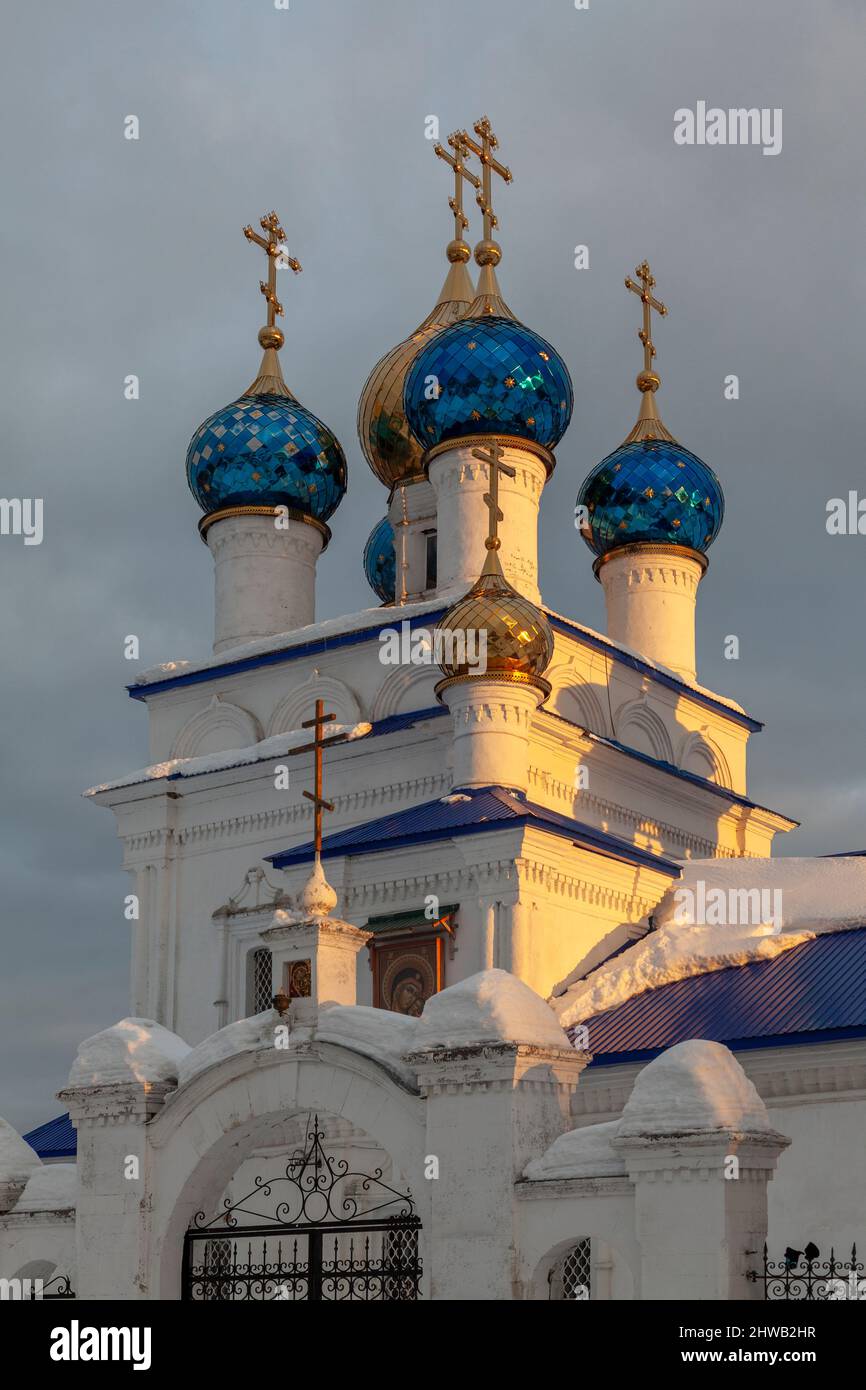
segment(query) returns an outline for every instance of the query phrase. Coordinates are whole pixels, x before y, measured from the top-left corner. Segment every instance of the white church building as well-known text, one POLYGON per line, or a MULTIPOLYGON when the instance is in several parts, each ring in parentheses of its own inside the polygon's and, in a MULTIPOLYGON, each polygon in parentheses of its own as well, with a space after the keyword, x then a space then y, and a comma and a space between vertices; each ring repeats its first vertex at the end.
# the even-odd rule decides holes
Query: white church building
POLYGON ((734 700, 701 687, 695 669, 696 600, 725 508, 719 479, 661 423, 651 315, 667 313, 645 261, 625 283, 641 303, 643 358, 636 425, 580 486, 575 516, 606 598, 606 633, 547 609, 538 585, 539 509, 574 402, 568 369, 554 347, 515 317, 500 291, 492 180, 511 181, 486 119, 436 151, 453 170, 455 231, 444 288, 427 319, 373 368, 358 405, 360 448, 387 491, 363 561, 376 600, 343 618, 315 621, 316 568, 347 488, 346 458, 334 434, 290 393, 281 369, 277 271, 297 271, 274 213, 244 233, 268 257, 261 367, 249 388, 194 431, 186 469, 215 571, 213 656, 202 662, 175 660, 140 674, 128 692, 149 715, 149 765, 86 793, 113 812, 130 881, 130 1016, 81 1043, 59 1099, 64 1113, 24 1137, 0 1120, 0 1276, 47 1297, 140 1300, 712 1300, 852 1296, 851 1246, 866 1246, 866 858, 771 859, 774 838, 795 823, 749 796, 746 747, 761 725, 734 700), (472 283, 462 193, 472 184, 484 221, 472 283))

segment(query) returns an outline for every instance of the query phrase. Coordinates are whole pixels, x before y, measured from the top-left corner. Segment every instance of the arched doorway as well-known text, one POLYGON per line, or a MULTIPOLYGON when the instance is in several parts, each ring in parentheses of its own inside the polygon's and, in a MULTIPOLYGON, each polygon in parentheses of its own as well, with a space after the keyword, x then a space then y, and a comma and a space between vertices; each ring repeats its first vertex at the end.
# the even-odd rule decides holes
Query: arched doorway
POLYGON ((345 1144, 331 1136, 317 1114, 309 1116, 300 1142, 270 1170, 255 1173, 250 1189, 227 1196, 217 1214, 197 1213, 184 1237, 181 1298, 193 1301, 415 1301, 420 1297, 421 1263, 419 1252, 420 1220, 410 1193, 390 1180, 375 1159, 365 1166, 357 1161, 356 1149, 350 1145, 348 1158, 338 1156, 345 1144))

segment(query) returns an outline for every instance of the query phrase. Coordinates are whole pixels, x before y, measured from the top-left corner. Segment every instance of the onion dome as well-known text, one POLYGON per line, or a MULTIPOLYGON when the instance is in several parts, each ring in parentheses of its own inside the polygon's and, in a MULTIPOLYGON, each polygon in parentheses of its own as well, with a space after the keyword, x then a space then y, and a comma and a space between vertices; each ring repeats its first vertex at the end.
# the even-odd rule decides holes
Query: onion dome
POLYGON ((506 313, 485 312, 485 303, 493 296, 486 291, 478 295, 465 318, 430 341, 417 355, 406 380, 404 405, 409 424, 426 451, 451 441, 487 435, 532 442, 549 451, 559 442, 570 421, 573 408, 573 388, 567 367, 555 349, 542 337, 506 313))
POLYGON ((372 470, 383 484, 390 489, 423 474, 422 462, 423 450, 411 432, 404 410, 404 387, 406 376, 419 351, 438 333, 458 320, 466 313, 475 294, 466 266, 470 251, 465 242, 454 240, 447 251, 451 266, 436 305, 411 336, 387 353, 372 370, 361 393, 358 410, 358 434, 362 450, 372 470))
POLYGON ((655 281, 646 262, 636 269, 639 285, 627 278, 626 286, 640 297, 644 306, 644 325, 639 335, 644 348, 645 364, 635 383, 642 396, 637 422, 622 444, 592 469, 579 490, 576 504, 587 509, 588 517, 580 532, 598 557, 622 546, 639 543, 678 545, 704 554, 718 534, 724 515, 724 499, 721 484, 711 468, 674 438, 660 419, 655 398, 661 380, 651 365, 656 352, 650 336, 650 309, 666 315, 668 310, 651 295, 655 281))
POLYGON ((638 439, 625 443, 599 463, 586 478, 578 494, 578 504, 586 507, 589 515, 582 535, 596 555, 603 555, 616 547, 639 542, 676 544, 704 553, 718 534, 724 514, 722 487, 712 470, 701 459, 671 439, 638 439))
MULTIPOLYGON (((284 234, 274 213, 260 220, 268 240, 245 227, 245 235, 264 249, 269 257, 269 281, 260 285, 268 304, 268 324, 258 334, 264 353, 258 376, 241 397, 209 416, 197 429, 187 451, 186 466, 188 485, 208 519, 238 509, 268 510, 284 505, 292 514, 323 525, 338 507, 347 487, 346 460, 337 438, 321 420, 298 402, 285 383, 277 355, 285 336, 274 324, 274 314, 283 312, 275 293, 277 260, 284 255, 284 234)), ((297 274, 300 264, 289 256, 286 262, 297 274)))
POLYGON ((475 139, 465 131, 458 133, 462 149, 477 156, 482 168, 481 190, 476 199, 483 215, 483 236, 474 249, 480 272, 476 296, 463 319, 435 336, 418 353, 405 380, 404 407, 409 426, 426 454, 457 441, 492 435, 537 445, 549 470, 554 466, 550 451, 565 433, 573 408, 573 390, 568 370, 552 345, 517 320, 502 298, 494 269, 501 259, 501 248, 492 235, 498 224, 492 205, 492 176, 495 172, 507 185, 512 181, 511 171, 494 155, 499 143, 486 116, 473 125, 475 139))
POLYGON ((363 557, 364 573, 370 586, 384 604, 394 603, 396 594, 396 559, 393 528, 389 519, 386 515, 374 527, 365 545, 363 557))
POLYGON ((498 543, 490 545, 481 575, 469 591, 451 607, 434 629, 434 652, 443 654, 439 664, 445 678, 436 687, 437 695, 451 683, 460 680, 485 679, 506 680, 535 686, 547 697, 551 687, 542 677, 553 656, 554 640, 547 618, 531 601, 516 591, 505 579, 497 553, 498 543), (486 652, 478 636, 486 633, 486 652))

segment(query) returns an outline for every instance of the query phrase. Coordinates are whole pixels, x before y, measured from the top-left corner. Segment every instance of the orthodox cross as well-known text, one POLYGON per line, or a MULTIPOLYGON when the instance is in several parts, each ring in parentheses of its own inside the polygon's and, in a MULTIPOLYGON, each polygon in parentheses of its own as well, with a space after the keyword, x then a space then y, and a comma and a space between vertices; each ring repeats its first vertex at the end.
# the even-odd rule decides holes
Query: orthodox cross
POLYGON ((493 230, 497 227, 498 221, 493 211, 492 202, 491 171, 497 173, 506 183, 510 183, 513 177, 509 168, 493 157, 492 151, 498 148, 499 142, 493 131, 489 119, 485 116, 475 123, 473 130, 480 140, 480 144, 471 138, 466 131, 461 132, 461 139, 467 149, 477 156, 482 166, 482 189, 475 199, 483 214, 484 224, 483 236, 485 241, 491 240, 493 230))
POLYGON ((335 714, 324 714, 324 702, 318 698, 315 707, 315 718, 302 723, 301 728, 314 728, 314 742, 288 750, 288 757, 314 751, 314 792, 303 790, 303 796, 314 803, 314 840, 316 857, 320 856, 322 843, 322 811, 334 812, 334 804, 323 798, 323 762, 322 751, 325 746, 346 741, 347 733, 334 734, 326 738, 324 732, 325 725, 335 720, 335 714))
POLYGON ((515 468, 502 462, 503 451, 498 441, 493 440, 488 450, 480 449, 473 449, 473 457, 487 464, 489 469, 489 492, 485 493, 483 499, 488 508, 489 514, 488 536, 484 544, 489 552, 498 550, 501 544, 498 534, 498 523, 504 519, 502 511, 499 506, 499 478, 501 473, 513 478, 517 475, 515 468))
POLYGON ((463 233, 469 224, 463 209, 463 179, 465 179, 477 190, 481 188, 481 180, 463 164, 463 157, 471 151, 465 133, 457 131, 448 137, 448 144, 454 152, 454 157, 438 142, 434 147, 434 153, 454 170, 455 181, 454 196, 448 200, 454 217, 455 225, 454 241, 463 242, 463 233))
POLYGON ((268 304, 268 327, 273 329, 275 325, 275 314, 284 315, 283 307, 276 295, 276 278, 277 262, 290 267, 296 275, 302 271, 301 263, 284 250, 286 237, 276 213, 272 212, 260 219, 260 226, 267 235, 265 239, 257 233, 248 225, 242 229, 247 240, 253 242, 263 249, 268 257, 268 282, 260 281, 260 289, 268 304))
POLYGON ((656 352, 651 336, 651 313, 653 309, 662 316, 667 316, 668 308, 651 294, 656 282, 650 271, 649 263, 645 260, 634 271, 641 284, 637 284, 629 277, 625 277, 625 286, 640 297, 643 307, 643 327, 638 332, 638 336, 644 347, 644 372, 649 373, 653 370, 652 365, 656 352))

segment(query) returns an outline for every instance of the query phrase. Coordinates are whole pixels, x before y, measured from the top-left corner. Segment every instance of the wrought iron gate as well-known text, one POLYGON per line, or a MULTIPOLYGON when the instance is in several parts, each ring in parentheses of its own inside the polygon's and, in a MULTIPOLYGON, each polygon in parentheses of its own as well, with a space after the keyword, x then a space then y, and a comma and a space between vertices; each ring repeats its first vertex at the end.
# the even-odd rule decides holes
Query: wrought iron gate
POLYGON ((420 1220, 415 1213, 412 1198, 384 1182, 381 1167, 369 1174, 349 1171, 347 1160, 336 1160, 323 1149, 323 1135, 316 1115, 302 1153, 291 1156, 283 1172, 269 1179, 256 1179, 256 1186, 237 1203, 226 1198, 223 1211, 209 1221, 199 1212, 184 1238, 182 1299, 202 1301, 417 1301, 422 1268, 419 1253, 420 1220))
POLYGON ((766 1242, 763 1247, 763 1271, 749 1271, 746 1276, 751 1282, 763 1282, 763 1296, 766 1301, 833 1301, 849 1299, 860 1300, 866 1297, 866 1282, 863 1278, 864 1264, 857 1260, 856 1244, 852 1246, 850 1261, 837 1261, 832 1247, 829 1260, 821 1261, 819 1248, 810 1241, 802 1251, 789 1246, 780 1261, 770 1261, 766 1242))

